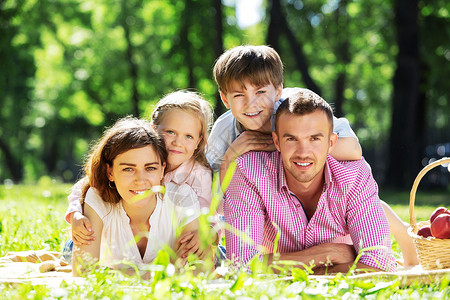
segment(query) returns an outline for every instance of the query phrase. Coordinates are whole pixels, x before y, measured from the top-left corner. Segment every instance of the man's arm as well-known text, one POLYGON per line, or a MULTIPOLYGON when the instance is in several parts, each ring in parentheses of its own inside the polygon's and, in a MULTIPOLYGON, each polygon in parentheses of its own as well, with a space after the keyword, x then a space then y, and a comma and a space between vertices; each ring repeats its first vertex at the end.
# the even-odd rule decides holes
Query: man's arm
MULTIPOLYGON (((315 275, 334 273, 338 273, 339 272, 344 273, 348 272, 353 265, 356 255, 355 249, 352 245, 333 243, 326 243, 318 245, 300 251, 289 253, 280 253, 274 261, 274 254, 265 255, 265 259, 268 264, 282 264, 282 261, 286 260, 299 262, 299 267, 314 265, 313 269, 315 275)), ((356 269, 364 270, 379 271, 379 270, 370 266, 360 263, 356 263, 356 269)))
POLYGON ((347 196, 347 224, 351 238, 358 252, 365 251, 358 262, 383 271, 395 271, 395 259, 392 252, 390 236, 389 225, 379 200, 377 184, 372 176, 371 169, 365 161, 361 159, 359 170, 353 184, 349 189, 347 196))
POLYGON ((337 142, 331 152, 330 155, 339 161, 359 160, 362 156, 362 150, 361 146, 356 138, 350 137, 337 138, 337 142))
POLYGON ((238 164, 225 195, 224 212, 225 219, 226 253, 228 259, 235 260, 245 264, 258 253, 262 244, 264 231, 265 219, 263 204, 257 191, 255 186, 251 184, 246 176, 242 171, 240 165, 238 164))

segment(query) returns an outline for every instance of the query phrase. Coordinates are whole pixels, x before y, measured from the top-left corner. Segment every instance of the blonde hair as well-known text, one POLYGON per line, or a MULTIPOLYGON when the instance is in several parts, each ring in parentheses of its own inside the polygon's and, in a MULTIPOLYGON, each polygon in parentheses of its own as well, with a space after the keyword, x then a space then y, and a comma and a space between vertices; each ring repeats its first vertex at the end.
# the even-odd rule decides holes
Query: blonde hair
POLYGON ((212 105, 202 97, 199 93, 186 90, 180 90, 168 94, 157 103, 151 117, 153 124, 157 126, 162 122, 167 112, 173 109, 179 109, 195 115, 198 119, 200 121, 201 127, 200 137, 202 138, 198 146, 193 155, 193 160, 198 162, 205 167, 210 168, 210 166, 206 158, 206 153, 208 133, 213 121, 212 114, 212 105))
POLYGON ((283 83, 283 64, 277 52, 271 47, 263 45, 259 46, 244 45, 229 49, 218 58, 213 69, 214 78, 217 83, 219 88, 223 93, 227 93, 232 82, 236 81, 244 87, 244 81, 249 80, 252 85, 260 87, 265 85, 272 84, 277 87, 283 83))
POLYGON ((132 149, 141 148, 147 146, 151 146, 161 161, 161 166, 167 161, 167 153, 163 139, 157 133, 148 120, 139 119, 131 117, 126 117, 119 120, 111 127, 104 132, 102 137, 98 141, 92 148, 88 157, 84 165, 85 176, 82 189, 84 199, 87 191, 89 187, 96 188, 104 202, 117 203, 122 199, 116 188, 110 186, 110 182, 107 173, 107 165, 112 166, 115 158, 120 154, 132 149))

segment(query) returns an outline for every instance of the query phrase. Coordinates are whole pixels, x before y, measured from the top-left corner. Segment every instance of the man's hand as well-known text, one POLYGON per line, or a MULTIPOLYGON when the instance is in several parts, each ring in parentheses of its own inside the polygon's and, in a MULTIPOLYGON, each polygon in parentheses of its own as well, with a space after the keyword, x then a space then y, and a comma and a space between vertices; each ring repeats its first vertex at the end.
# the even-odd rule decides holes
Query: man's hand
POLYGON ((258 132, 254 131, 244 131, 233 142, 229 147, 225 153, 220 169, 220 177, 221 183, 225 175, 231 162, 235 160, 238 157, 250 151, 275 151, 276 149, 271 135, 258 132))
POLYGON ((91 241, 96 240, 92 235, 94 234, 91 223, 89 219, 79 212, 74 212, 71 217, 72 233, 72 239, 75 245, 78 246, 85 245, 89 245, 91 241))
MULTIPOLYGON (((352 264, 356 257, 356 252, 353 245, 342 244, 334 243, 325 243, 308 248, 300 251, 289 253, 280 253, 279 260, 287 260, 296 261, 308 265, 313 261, 317 269, 331 263, 334 265, 346 264, 352 264)), ((269 264, 273 262, 273 256, 271 253, 268 258, 268 262, 269 264)))

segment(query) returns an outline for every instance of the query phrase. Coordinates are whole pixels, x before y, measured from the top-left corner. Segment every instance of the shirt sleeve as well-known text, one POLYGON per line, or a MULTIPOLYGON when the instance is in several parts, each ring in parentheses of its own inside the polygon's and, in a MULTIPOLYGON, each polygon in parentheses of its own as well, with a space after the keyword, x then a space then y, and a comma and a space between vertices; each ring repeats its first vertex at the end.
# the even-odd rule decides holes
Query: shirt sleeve
POLYGON ((213 171, 215 172, 219 170, 225 153, 227 149, 222 140, 220 132, 221 127, 220 129, 217 122, 213 127, 209 136, 207 144, 208 144, 206 153, 206 157, 213 171))
POLYGON ((200 216, 200 208, 197 195, 192 188, 188 184, 177 185, 171 182, 166 184, 166 190, 165 201, 171 201, 174 205, 177 220, 181 227, 191 222, 196 219, 200 216))
POLYGON ((206 157, 211 167, 214 172, 219 171, 221 165, 224 157, 225 153, 231 144, 237 137, 235 131, 236 125, 234 116, 231 113, 231 111, 227 111, 216 120, 211 131, 207 142, 207 146, 206 157))
POLYGON ((346 137, 352 137, 358 139, 356 135, 350 126, 349 121, 345 118, 337 118, 333 116, 333 132, 337 134, 339 138, 346 137))
POLYGON ((111 210, 111 204, 104 201, 103 200, 97 192, 93 188, 89 188, 86 194, 86 196, 84 202, 90 206, 97 214, 102 220, 111 210))
POLYGON ((81 213, 83 212, 80 200, 82 196, 82 186, 83 180, 80 180, 72 187, 71 192, 67 199, 68 199, 68 207, 66 211, 65 218, 66 222, 70 224, 70 215, 75 212, 79 212, 81 213))
POLYGON ((350 234, 357 253, 364 251, 359 261, 364 264, 387 271, 396 271, 395 259, 392 252, 389 225, 381 205, 378 195, 378 188, 376 183, 372 176, 370 168, 363 159, 359 173, 354 182, 354 186, 349 191, 349 195, 347 211, 347 222, 350 234))
POLYGON ((211 204, 212 198, 212 175, 210 170, 205 168, 201 168, 193 175, 195 176, 193 184, 193 188, 198 197, 200 208, 205 208, 203 207, 209 208, 211 204))
POLYGON ((239 162, 234 174, 226 191, 224 207, 226 246, 227 250, 226 252, 227 258, 239 264, 246 264, 256 255, 261 252, 260 250, 263 242, 263 238, 265 222, 264 206, 261 197, 257 192, 257 188, 246 176, 242 171, 239 162))

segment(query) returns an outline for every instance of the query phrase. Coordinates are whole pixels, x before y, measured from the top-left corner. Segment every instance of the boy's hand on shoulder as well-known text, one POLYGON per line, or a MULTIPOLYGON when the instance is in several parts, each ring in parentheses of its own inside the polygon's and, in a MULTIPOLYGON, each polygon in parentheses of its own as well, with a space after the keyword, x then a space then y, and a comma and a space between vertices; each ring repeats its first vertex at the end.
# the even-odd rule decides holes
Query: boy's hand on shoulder
POLYGON ((240 134, 227 150, 225 154, 224 161, 225 159, 229 162, 233 161, 238 157, 250 151, 275 151, 276 149, 271 135, 253 131, 245 131, 240 134))
POLYGON ((85 216, 79 212, 74 212, 71 217, 72 218, 71 222, 72 228, 72 239, 75 245, 78 246, 85 245, 89 245, 91 241, 96 239, 92 236, 94 234, 90 220, 85 216))
POLYGON ((273 140, 271 135, 253 131, 244 131, 240 136, 236 138, 226 151, 219 171, 220 177, 220 182, 222 182, 230 165, 230 163, 240 156, 250 151, 267 151, 272 152, 276 150, 273 140))

